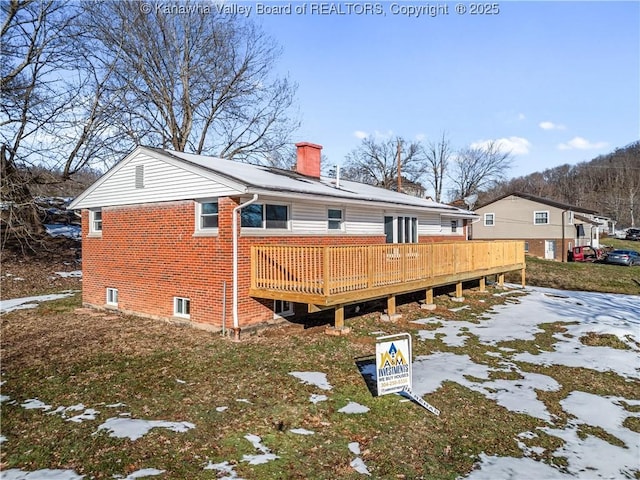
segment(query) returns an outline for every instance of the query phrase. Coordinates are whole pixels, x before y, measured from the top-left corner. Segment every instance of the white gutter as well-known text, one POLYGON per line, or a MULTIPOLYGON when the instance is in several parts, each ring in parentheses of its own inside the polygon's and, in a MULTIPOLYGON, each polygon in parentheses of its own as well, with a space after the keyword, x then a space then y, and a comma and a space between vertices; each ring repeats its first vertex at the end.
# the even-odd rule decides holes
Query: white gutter
POLYGON ((232 214, 233 242, 233 298, 232 302, 233 318, 233 327, 236 332, 239 327, 238 312, 238 222, 237 218, 238 218, 237 212, 243 208, 257 201, 258 199, 258 194, 254 194, 252 199, 235 207, 232 214))

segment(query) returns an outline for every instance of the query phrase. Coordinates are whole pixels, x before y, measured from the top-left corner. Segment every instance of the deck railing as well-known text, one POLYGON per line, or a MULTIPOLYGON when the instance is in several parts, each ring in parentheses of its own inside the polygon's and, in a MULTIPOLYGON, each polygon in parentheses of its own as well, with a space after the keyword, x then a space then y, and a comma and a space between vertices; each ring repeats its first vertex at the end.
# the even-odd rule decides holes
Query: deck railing
POLYGON ((253 294, 271 292, 267 298, 275 298, 275 292, 288 293, 281 298, 303 301, 307 298, 311 302, 336 296, 345 297, 352 293, 355 299, 360 291, 364 299, 367 291, 394 291, 393 286, 409 284, 431 283, 447 283, 447 279, 453 281, 480 277, 485 273, 494 273, 524 268, 524 243, 519 241, 470 241, 462 242, 415 244, 391 244, 351 246, 252 246, 252 262, 251 289, 253 294))

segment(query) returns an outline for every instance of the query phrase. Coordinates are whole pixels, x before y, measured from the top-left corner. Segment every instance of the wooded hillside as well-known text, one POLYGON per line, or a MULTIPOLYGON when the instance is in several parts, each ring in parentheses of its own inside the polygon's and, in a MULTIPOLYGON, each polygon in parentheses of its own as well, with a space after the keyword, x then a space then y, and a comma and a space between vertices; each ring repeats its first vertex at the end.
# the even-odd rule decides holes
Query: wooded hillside
POLYGON ((584 162, 574 165, 564 165, 498 183, 495 188, 481 193, 478 204, 483 204, 499 196, 515 191, 527 193, 594 210, 617 221, 620 228, 635 226, 640 222, 640 140, 606 155, 599 156, 588 162, 584 162))

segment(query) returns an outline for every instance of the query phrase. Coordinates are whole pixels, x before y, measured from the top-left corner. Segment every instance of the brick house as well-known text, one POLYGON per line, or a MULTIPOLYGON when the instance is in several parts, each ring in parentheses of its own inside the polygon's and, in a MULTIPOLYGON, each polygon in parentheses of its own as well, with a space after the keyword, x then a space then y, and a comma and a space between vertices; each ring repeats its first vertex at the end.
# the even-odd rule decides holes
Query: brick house
POLYGON ((599 247, 599 222, 595 211, 520 192, 515 192, 498 197, 474 210, 481 218, 471 226, 471 237, 475 240, 521 240, 525 242, 525 252, 535 257, 563 261, 567 261, 567 253, 572 247, 589 245, 595 248, 599 247))
POLYGON ((138 315, 184 322, 212 330, 258 327, 307 310, 290 301, 250 296, 251 245, 274 245, 317 246, 419 243, 467 239, 467 222, 476 217, 471 212, 428 200, 345 180, 320 177, 320 145, 299 142, 296 171, 241 163, 210 157, 139 146, 74 200, 69 208, 82 211, 83 301, 85 305, 101 308, 111 308, 138 315))

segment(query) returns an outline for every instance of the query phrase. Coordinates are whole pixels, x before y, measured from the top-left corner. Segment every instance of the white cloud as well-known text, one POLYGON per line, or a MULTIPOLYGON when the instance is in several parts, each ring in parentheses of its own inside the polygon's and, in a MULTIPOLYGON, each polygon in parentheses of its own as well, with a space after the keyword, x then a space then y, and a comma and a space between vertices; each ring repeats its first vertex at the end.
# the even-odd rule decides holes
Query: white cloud
POLYGON ((367 133, 363 131, 358 130, 353 133, 355 137, 361 140, 367 137, 368 137, 368 135, 367 133))
POLYGON ((565 125, 559 124, 554 123, 550 121, 544 121, 539 123, 539 127, 543 129, 544 130, 564 130, 566 129, 565 125))
POLYGON ((425 134, 421 133, 419 135, 418 133, 415 137, 416 140, 421 142, 421 141, 425 140, 426 136, 425 134))
POLYGON ((559 150, 570 150, 574 149, 581 150, 588 150, 601 149, 607 147, 608 143, 603 141, 597 142, 592 142, 582 137, 575 137, 568 142, 559 144, 558 147, 559 150))
POLYGON ((367 132, 361 130, 357 130, 352 133, 355 137, 361 140, 370 137, 378 141, 387 140, 394 137, 394 133, 392 129, 385 132, 383 132, 376 130, 371 134, 367 132))
POLYGON ((521 137, 511 136, 511 137, 492 140, 484 140, 477 142, 471 144, 471 148, 477 148, 486 149, 492 141, 504 152, 509 152, 514 155, 524 155, 529 153, 531 144, 527 139, 521 137))
POLYGON ((526 119, 526 118, 525 114, 521 113, 519 113, 518 116, 518 120, 522 120, 521 121, 526 119))

